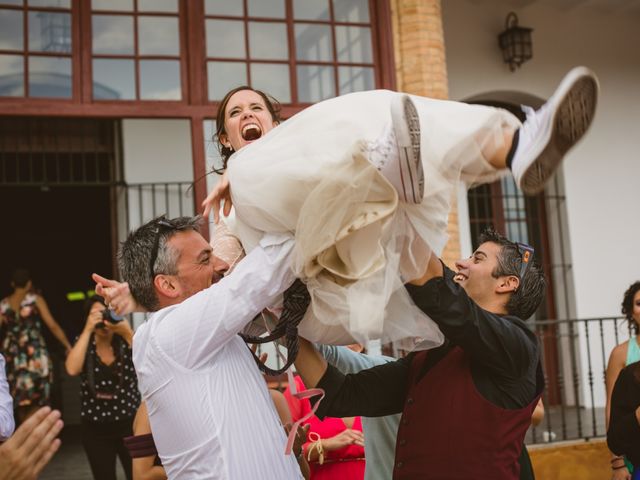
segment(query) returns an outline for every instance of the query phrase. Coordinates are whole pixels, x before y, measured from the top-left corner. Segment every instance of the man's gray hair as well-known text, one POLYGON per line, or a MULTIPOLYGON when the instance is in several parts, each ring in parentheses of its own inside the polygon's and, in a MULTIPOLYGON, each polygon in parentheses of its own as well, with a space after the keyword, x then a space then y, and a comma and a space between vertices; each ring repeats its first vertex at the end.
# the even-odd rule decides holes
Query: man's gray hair
POLYGON ((152 220, 130 233, 118 252, 118 263, 122 279, 128 283, 132 295, 136 302, 148 311, 156 311, 160 305, 154 285, 155 275, 159 274, 176 275, 180 252, 170 247, 168 240, 179 231, 192 230, 198 232, 202 221, 201 216, 189 217, 180 217, 169 220, 162 216, 152 220), (153 266, 151 266, 151 259, 156 241, 158 246, 156 259, 153 266), (168 222, 172 227, 164 225, 168 222))

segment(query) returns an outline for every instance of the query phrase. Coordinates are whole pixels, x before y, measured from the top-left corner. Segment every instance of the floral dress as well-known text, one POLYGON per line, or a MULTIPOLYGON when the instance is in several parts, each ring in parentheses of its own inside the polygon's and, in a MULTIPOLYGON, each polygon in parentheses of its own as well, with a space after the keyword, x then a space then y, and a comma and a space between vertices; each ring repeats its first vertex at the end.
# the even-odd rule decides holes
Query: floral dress
POLYGON ((42 323, 41 317, 37 307, 35 294, 27 294, 21 303, 19 312, 15 312, 11 307, 7 298, 3 299, 0 303, 0 312, 4 325, 5 335, 2 341, 2 351, 6 359, 7 379, 9 383, 15 407, 33 405, 44 405, 48 404, 52 379, 52 364, 41 329, 42 323))

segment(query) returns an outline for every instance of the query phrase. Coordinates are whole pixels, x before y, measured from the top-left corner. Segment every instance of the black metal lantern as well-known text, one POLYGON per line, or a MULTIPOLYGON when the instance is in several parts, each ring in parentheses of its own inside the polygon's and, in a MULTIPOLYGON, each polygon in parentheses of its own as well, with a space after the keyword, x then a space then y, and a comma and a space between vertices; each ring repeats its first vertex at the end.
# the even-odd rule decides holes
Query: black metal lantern
POLYGON ((523 63, 532 58, 532 51, 531 28, 522 27, 518 26, 518 18, 514 12, 510 12, 506 18, 505 26, 506 30, 501 33, 498 38, 500 47, 502 49, 504 62, 509 64, 510 70, 513 71, 523 63))

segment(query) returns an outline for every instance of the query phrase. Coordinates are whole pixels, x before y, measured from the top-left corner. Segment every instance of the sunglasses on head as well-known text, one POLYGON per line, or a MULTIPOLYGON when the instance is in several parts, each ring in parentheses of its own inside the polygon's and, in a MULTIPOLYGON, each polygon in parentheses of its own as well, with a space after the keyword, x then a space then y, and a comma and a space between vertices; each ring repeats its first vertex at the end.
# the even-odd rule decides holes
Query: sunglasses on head
POLYGON ((519 275, 520 280, 522 280, 532 261, 534 256, 535 249, 527 244, 521 243, 516 243, 517 248, 521 258, 521 263, 519 275))
POLYGON ((156 220, 156 226, 154 242, 150 259, 150 272, 152 280, 156 276, 155 268, 159 247, 160 237, 162 232, 177 231, 183 230, 191 227, 184 225, 177 225, 177 224, 163 215, 156 220))

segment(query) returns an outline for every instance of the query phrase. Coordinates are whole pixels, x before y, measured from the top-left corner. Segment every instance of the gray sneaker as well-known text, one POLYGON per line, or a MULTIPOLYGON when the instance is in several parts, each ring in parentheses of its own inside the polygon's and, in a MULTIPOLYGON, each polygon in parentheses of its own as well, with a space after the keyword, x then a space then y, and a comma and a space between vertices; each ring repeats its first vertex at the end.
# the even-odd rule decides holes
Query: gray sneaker
POLYGON ((391 115, 394 138, 396 145, 398 156, 393 155, 392 161, 386 162, 379 168, 381 172, 397 190, 401 201, 417 204, 421 203, 424 196, 424 175, 420 152, 420 123, 417 111, 409 95, 398 95, 393 97, 391 104, 391 115))
POLYGON ((520 130, 518 144, 513 159, 511 169, 518 186, 525 194, 534 195, 543 190, 545 184, 555 171, 568 151, 578 142, 589 128, 595 113, 599 88, 597 78, 593 72, 585 67, 576 67, 566 75, 554 93, 542 107, 536 111, 528 107, 523 107, 527 117, 520 130))

